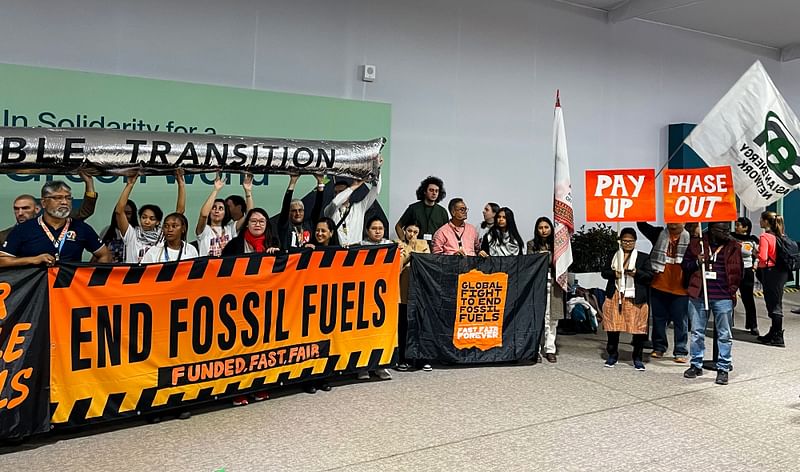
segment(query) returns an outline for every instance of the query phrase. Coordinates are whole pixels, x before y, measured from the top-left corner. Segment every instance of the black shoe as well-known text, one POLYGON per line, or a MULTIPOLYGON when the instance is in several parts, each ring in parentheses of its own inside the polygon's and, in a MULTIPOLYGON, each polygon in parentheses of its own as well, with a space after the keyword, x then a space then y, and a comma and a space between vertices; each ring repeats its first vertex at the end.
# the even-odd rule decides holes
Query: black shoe
POLYGON ((781 330, 774 333, 772 339, 771 339, 769 344, 772 346, 779 347, 785 347, 784 338, 784 330, 781 330))
POLYGON ((729 375, 727 371, 719 370, 718 370, 716 378, 715 383, 719 385, 727 385, 728 383, 728 379, 729 375))
POLYGON ((797 308, 793 309, 792 308, 791 313, 797 314, 800 314, 800 307, 797 308))
POLYGON ((751 335, 758 337, 760 334, 758 329, 757 328, 753 328, 749 330, 751 335))
POLYGON ((317 389, 314 385, 310 384, 309 385, 305 385, 303 388, 304 392, 310 394, 315 394, 317 390, 317 389))
POLYGON ((319 389, 323 391, 328 392, 332 390, 332 386, 326 382, 324 382, 319 385, 319 389))
POLYGON ((684 372, 683 376, 686 378, 694 379, 695 378, 703 375, 703 369, 697 367, 691 366, 684 372))
POLYGON ((189 411, 183 411, 176 417, 181 420, 185 420, 191 418, 191 412, 189 411))
POLYGON ((772 341, 774 334, 774 328, 770 327, 770 329, 767 334, 766 334, 762 336, 758 336, 756 339, 760 342, 766 344, 770 344, 772 341))

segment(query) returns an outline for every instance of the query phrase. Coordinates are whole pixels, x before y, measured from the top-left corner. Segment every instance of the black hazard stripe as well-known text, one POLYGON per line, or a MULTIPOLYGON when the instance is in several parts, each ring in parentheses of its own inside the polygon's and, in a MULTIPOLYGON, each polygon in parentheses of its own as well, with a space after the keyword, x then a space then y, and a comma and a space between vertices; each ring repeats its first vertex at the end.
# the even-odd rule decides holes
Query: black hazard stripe
POLYGON ((197 280, 203 278, 209 262, 209 258, 206 257, 193 260, 192 266, 188 275, 188 280, 197 280))
POLYGON ((250 276, 254 275, 258 275, 260 271, 262 261, 265 256, 257 254, 249 255, 248 263, 245 271, 245 275, 249 275, 250 276))
POLYGON ((179 262, 169 262, 162 264, 158 274, 157 273, 156 282, 169 282, 173 281, 179 262))
POLYGON ((63 266, 58 268, 58 270, 53 286, 54 289, 61 288, 68 288, 70 287, 75 275, 76 268, 72 267, 67 267, 63 266))
POLYGON ((275 256, 272 268, 272 273, 283 273, 286 269, 289 257, 286 253, 282 253, 276 256, 275 256))
POLYGON ((108 280, 113 270, 113 266, 98 266, 94 268, 87 287, 94 287, 105 286, 108 282, 108 280))
POLYGON ((386 264, 391 264, 393 263, 396 256, 399 251, 399 249, 397 245, 392 245, 394 246, 388 247, 386 252, 385 254, 383 263, 386 264))
POLYGON ((352 267, 354 266, 360 251, 356 249, 349 249, 344 261, 343 266, 346 267, 352 267))
POLYGON ((379 251, 383 250, 384 249, 379 247, 375 247, 369 249, 366 256, 364 261, 364 265, 367 266, 374 265, 376 259, 379 251))
POLYGON ((323 250, 323 255, 321 259, 318 268, 330 268, 333 264, 336 255, 338 250, 334 248, 327 248, 323 250))
POLYGON ((122 284, 125 285, 139 284, 145 272, 145 267, 143 266, 134 265, 129 267, 128 271, 125 276, 123 280, 122 284))
POLYGON ((217 276, 219 278, 227 278, 231 277, 234 268, 236 263, 237 257, 230 256, 228 257, 223 257, 217 276))

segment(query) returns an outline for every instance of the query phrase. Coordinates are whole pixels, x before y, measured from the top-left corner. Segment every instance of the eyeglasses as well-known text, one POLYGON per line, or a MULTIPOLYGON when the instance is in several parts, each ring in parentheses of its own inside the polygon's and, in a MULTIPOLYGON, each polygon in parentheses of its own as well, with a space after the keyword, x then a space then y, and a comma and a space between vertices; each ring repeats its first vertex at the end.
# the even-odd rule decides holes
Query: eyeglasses
POLYGON ((44 199, 50 199, 56 201, 60 201, 71 202, 73 199, 73 197, 69 195, 53 195, 49 196, 41 197, 44 199))
POLYGON ((637 241, 635 240, 626 240, 622 239, 621 238, 620 243, 627 244, 633 244, 637 241))
POLYGON ((261 220, 251 219, 250 221, 249 219, 249 224, 258 225, 258 226, 265 225, 266 225, 266 220, 261 220))
POLYGON ((466 207, 458 207, 453 209, 454 212, 468 212, 468 208, 466 207))

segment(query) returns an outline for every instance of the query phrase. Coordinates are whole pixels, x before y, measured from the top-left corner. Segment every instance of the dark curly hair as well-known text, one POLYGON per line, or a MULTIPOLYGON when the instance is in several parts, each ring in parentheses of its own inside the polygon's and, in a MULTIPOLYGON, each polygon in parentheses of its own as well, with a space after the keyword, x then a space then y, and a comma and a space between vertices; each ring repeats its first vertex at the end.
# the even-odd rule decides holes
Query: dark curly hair
POLYGON ((441 202, 446 196, 446 191, 445 191, 442 179, 434 176, 429 176, 421 181, 420 185, 416 191, 417 200, 421 201, 425 199, 425 192, 430 184, 436 185, 439 189, 439 193, 436 202, 437 203, 441 202))

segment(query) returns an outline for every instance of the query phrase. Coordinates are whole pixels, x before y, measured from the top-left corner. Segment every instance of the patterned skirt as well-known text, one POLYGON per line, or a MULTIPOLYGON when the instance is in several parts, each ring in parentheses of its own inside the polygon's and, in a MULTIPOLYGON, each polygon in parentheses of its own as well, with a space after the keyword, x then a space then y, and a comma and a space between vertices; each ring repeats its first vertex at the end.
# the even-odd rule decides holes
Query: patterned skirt
POLYGON ((623 302, 620 307, 619 301, 620 293, 615 291, 614 296, 606 300, 603 306, 602 323, 603 329, 607 332, 612 331, 616 331, 634 334, 647 334, 648 330, 648 325, 649 307, 647 303, 639 304, 634 304, 632 298, 623 298, 623 302))

